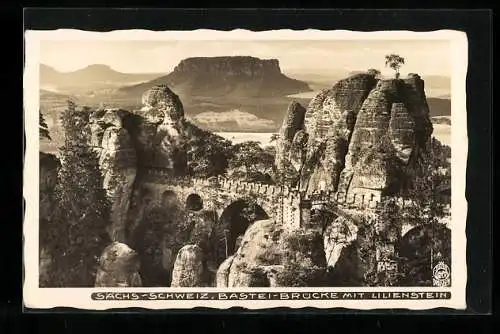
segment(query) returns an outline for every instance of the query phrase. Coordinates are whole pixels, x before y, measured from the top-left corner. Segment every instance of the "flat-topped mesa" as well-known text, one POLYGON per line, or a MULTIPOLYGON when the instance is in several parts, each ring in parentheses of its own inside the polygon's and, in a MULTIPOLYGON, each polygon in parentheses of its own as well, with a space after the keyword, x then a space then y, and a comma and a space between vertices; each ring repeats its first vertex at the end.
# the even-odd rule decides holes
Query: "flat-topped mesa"
POLYGON ((160 84, 166 84, 182 97, 185 103, 190 103, 194 97, 225 99, 234 99, 254 97, 280 97, 312 90, 307 83, 287 77, 281 71, 278 59, 262 59, 246 56, 228 56, 224 57, 199 57, 184 59, 177 65, 171 73, 148 82, 122 88, 119 90, 128 95, 141 95, 147 90, 160 84))
POLYGON ((194 74, 199 73, 218 74, 222 73, 227 76, 240 76, 261 77, 281 74, 281 70, 277 59, 261 59, 249 56, 229 56, 225 57, 193 57, 182 60, 174 69, 174 73, 185 73, 194 74))

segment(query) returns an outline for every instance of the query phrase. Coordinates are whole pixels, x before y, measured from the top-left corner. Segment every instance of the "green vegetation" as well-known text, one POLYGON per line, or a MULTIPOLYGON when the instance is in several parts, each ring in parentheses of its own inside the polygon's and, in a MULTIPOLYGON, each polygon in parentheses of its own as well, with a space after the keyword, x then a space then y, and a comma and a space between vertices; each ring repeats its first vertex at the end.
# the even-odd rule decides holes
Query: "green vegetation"
POLYGON ((299 230, 283 236, 283 252, 282 259, 284 266, 284 270, 277 275, 277 280, 278 286, 295 287, 310 287, 325 286, 326 282, 326 274, 325 267, 326 267, 322 236, 319 232, 311 231, 299 230))
POLYGON ((273 184, 272 174, 274 163, 274 155, 262 148, 258 142, 248 141, 239 144, 233 145, 230 150, 229 155, 229 163, 228 168, 231 175, 249 182, 258 182, 270 184, 273 184))
POLYGON ((106 229, 108 223, 110 204, 102 187, 102 177, 99 169, 97 156, 87 144, 88 126, 88 109, 77 109, 73 102, 68 102, 68 108, 61 118, 65 133, 65 141, 60 150, 62 165, 59 171, 57 184, 54 191, 55 204, 51 219, 40 221, 40 245, 48 255, 52 262, 48 270, 48 277, 46 282, 41 282, 41 286, 60 287, 90 287, 94 285, 95 276, 98 264, 98 258, 104 248, 110 241, 106 229))
POLYGON ((432 286, 432 268, 440 260, 451 266, 451 232, 440 220, 447 215, 446 208, 450 204, 449 199, 443 192, 449 180, 449 163, 450 151, 449 147, 442 145, 436 139, 431 139, 426 151, 422 153, 420 167, 407 190, 399 194, 400 198, 405 199, 404 203, 394 197, 390 197, 382 201, 377 210, 376 218, 367 218, 366 225, 358 232, 358 256, 363 274, 363 284, 370 286, 392 286, 397 285, 420 286, 432 286), (376 252, 385 249, 394 249, 382 260, 397 264, 393 271, 377 270, 377 266, 376 252), (403 228, 412 228, 409 232, 400 238, 403 228))
POLYGON ((231 146, 231 142, 223 138, 208 131, 203 130, 187 122, 188 135, 189 135, 188 139, 185 143, 185 148, 187 153, 188 175, 199 177, 209 177, 223 174, 226 170, 228 166, 228 152, 231 146))
POLYGON ((40 108, 39 113, 39 135, 40 139, 44 139, 51 140, 50 133, 49 135, 49 130, 44 117, 40 108))
POLYGON ((140 271, 145 286, 166 286, 170 283, 169 272, 174 263, 176 254, 188 241, 194 222, 186 217, 186 213, 180 207, 174 206, 165 207, 159 206, 154 206, 145 213, 131 241, 132 247, 138 251, 142 258, 140 271), (164 251, 170 251, 171 256, 170 263, 164 263, 164 251))
POLYGON ((396 79, 399 79, 400 75, 399 70, 402 65, 405 64, 405 59, 402 57, 396 54, 390 54, 385 56, 385 65, 388 66, 395 71, 395 75, 396 79))

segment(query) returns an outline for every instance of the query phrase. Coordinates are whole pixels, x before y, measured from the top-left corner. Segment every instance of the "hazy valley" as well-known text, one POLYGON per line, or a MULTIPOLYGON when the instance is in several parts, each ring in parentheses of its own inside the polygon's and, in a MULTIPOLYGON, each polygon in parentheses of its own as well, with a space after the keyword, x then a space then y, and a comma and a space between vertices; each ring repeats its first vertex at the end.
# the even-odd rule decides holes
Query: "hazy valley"
MULTIPOLYGON (((289 103, 294 100, 305 106, 320 90, 331 88, 338 80, 355 73, 351 71, 339 71, 323 74, 290 70, 282 71, 277 61, 269 60, 264 61, 251 57, 217 57, 207 61, 202 58, 192 58, 182 61, 170 74, 152 73, 143 74, 118 72, 105 65, 92 65, 77 71, 62 73, 46 65, 40 64, 40 105, 54 138, 53 142, 42 142, 42 150, 55 152, 61 134, 57 121, 61 112, 66 108, 68 99, 73 99, 77 104, 92 107, 117 107, 129 110, 139 109, 142 105, 141 96, 148 89, 157 84, 166 84, 182 99, 186 112, 186 118, 203 129, 221 133, 232 132, 246 133, 262 133, 261 137, 266 138, 279 129, 289 103)), ((449 135, 449 122, 445 117, 451 115, 450 90, 450 79, 442 76, 423 76, 432 122, 444 125, 434 134, 446 144, 449 135)))

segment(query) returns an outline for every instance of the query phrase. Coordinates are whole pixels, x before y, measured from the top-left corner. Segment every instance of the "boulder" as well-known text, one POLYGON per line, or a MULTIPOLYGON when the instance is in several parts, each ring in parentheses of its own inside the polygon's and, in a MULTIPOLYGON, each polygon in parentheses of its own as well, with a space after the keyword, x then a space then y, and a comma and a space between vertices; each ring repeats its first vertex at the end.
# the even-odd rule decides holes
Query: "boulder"
POLYGON ((227 259, 222 262, 217 271, 216 276, 216 287, 221 288, 229 287, 228 286, 228 282, 230 270, 232 264, 234 259, 234 254, 233 256, 229 256, 227 259))
POLYGON ((176 258, 172 274, 172 278, 171 287, 201 287, 205 285, 204 279, 205 269, 203 251, 198 245, 186 245, 179 250, 176 258))
POLYGON ((140 266, 140 262, 138 253, 127 245, 122 243, 114 242, 105 248, 100 258, 99 263, 100 265, 97 272, 95 284, 95 287, 138 287, 142 286, 142 281, 138 271, 140 266))
POLYGON ((240 246, 235 254, 229 271, 228 284, 229 287, 269 286, 270 284, 265 267, 275 265, 280 265, 281 254, 280 243, 280 236, 283 231, 280 225, 273 220, 262 220, 254 222, 247 230, 244 235, 240 246))
POLYGON ((327 226, 323 234, 324 248, 326 259, 327 268, 334 268, 341 254, 342 250, 356 240, 358 227, 348 220, 340 216, 339 216, 327 226))

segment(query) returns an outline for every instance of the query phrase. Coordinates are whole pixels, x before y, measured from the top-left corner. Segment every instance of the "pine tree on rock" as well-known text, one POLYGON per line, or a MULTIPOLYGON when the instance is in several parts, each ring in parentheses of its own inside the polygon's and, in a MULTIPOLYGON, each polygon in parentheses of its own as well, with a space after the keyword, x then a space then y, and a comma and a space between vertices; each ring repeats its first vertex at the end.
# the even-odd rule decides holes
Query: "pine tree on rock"
POLYGON ((39 110, 39 135, 40 139, 46 139, 51 140, 51 138, 49 132, 48 126, 43 115, 41 110, 39 110))
POLYGON ((73 102, 68 102, 68 110, 63 114, 61 119, 65 134, 64 144, 60 149, 60 155, 62 163, 58 177, 58 183, 55 190, 56 206, 54 210, 54 219, 50 222, 49 226, 41 227, 41 237, 45 247, 52 256, 53 261, 49 276, 51 286, 75 287, 93 287, 100 254, 109 241, 106 230, 108 224, 110 206, 102 186, 102 176, 99 168, 97 155, 88 145, 88 118, 89 114, 88 109, 78 110, 73 102))

